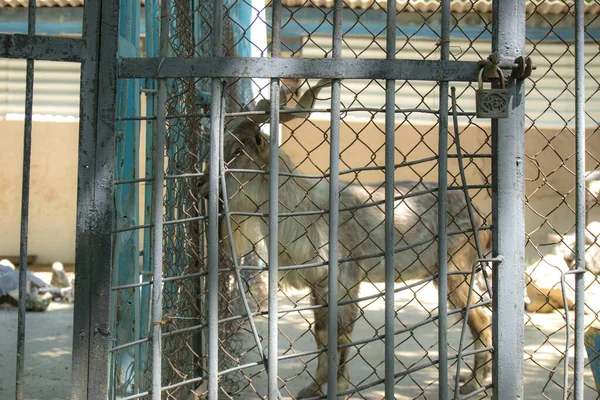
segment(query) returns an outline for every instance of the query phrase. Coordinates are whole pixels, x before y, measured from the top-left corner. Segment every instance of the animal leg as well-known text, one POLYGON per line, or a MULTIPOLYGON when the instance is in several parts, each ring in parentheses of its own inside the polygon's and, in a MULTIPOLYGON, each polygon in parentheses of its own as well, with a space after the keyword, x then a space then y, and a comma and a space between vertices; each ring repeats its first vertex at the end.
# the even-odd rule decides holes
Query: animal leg
MULTIPOLYGON (((474 341, 475 349, 479 349, 491 346, 492 341, 491 332, 491 322, 490 318, 481 307, 470 309, 468 317, 468 325, 474 341)), ((475 390, 486 382, 490 375, 492 366, 491 359, 491 353, 489 351, 475 354, 474 373, 468 377, 466 383, 461 387, 461 392, 468 393, 475 390)), ((454 275, 448 275, 448 285, 449 299, 452 306, 456 308, 464 308, 467 304, 470 276, 454 275)), ((475 304, 475 300, 472 295, 471 304, 475 304)))
MULTIPOLYGON (((300 399, 324 394, 328 376, 328 352, 323 352, 318 355, 318 364, 316 373, 313 382, 300 391, 296 398, 300 399)), ((342 345, 350 343, 355 320, 358 313, 358 307, 354 304, 343 306, 338 308, 338 345, 342 345)), ((315 332, 317 347, 320 350, 326 348, 328 343, 328 308, 319 308, 314 311, 315 316, 314 323, 315 332)), ((338 350, 338 361, 337 392, 342 392, 348 389, 350 382, 350 377, 348 363, 350 348, 344 347, 338 350)), ((312 303, 315 305, 321 305, 326 304, 327 296, 327 288, 315 288, 312 292, 312 303)))

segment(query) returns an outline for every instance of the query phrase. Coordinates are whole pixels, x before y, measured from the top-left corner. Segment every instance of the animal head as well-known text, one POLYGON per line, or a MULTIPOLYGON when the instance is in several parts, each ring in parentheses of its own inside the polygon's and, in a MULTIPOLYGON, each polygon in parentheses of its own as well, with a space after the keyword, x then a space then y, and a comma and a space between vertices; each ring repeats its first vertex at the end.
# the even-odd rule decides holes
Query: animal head
MULTIPOLYGON (((269 114, 271 102, 262 98, 253 109, 253 111, 264 111, 264 114, 254 114, 235 118, 227 123, 223 139, 223 160, 225 167, 230 169, 267 170, 269 161, 269 137, 261 132, 260 126, 271 118, 269 114)), ((280 114, 280 122, 286 122, 300 118, 308 118, 319 93, 322 89, 331 85, 331 80, 321 80, 299 99, 297 107, 292 109, 283 107, 280 114)), ((201 197, 207 197, 209 188, 207 176, 209 171, 207 167, 204 176, 200 178, 199 186, 199 193, 201 197)), ((286 103, 294 92, 287 88, 282 88, 280 95, 283 99, 282 103, 286 103)))

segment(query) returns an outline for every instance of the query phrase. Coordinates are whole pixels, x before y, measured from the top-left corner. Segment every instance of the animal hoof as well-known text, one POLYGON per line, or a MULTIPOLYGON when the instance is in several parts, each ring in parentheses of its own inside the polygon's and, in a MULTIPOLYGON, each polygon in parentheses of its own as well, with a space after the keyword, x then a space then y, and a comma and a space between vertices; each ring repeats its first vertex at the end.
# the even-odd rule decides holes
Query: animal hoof
POLYGON ((470 393, 479 388, 477 381, 473 375, 471 374, 465 373, 467 374, 461 374, 460 378, 459 380, 461 384, 460 391, 461 394, 466 394, 470 393))
POLYGON ((295 398, 298 399, 303 399, 317 396, 322 394, 319 386, 313 383, 313 384, 307 386, 298 393, 295 398))

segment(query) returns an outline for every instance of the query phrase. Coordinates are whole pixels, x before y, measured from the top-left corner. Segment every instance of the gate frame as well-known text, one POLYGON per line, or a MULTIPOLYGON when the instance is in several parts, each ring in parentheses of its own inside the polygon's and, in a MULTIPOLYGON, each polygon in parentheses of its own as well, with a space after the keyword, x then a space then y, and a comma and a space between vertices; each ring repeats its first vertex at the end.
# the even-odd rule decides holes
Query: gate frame
MULTIPOLYGON (((35 36, 32 31, 27 35, 0 35, 0 53, 1 57, 81 62, 81 96, 77 204, 76 278, 75 285, 76 299, 74 309, 72 399, 108 398, 110 333, 109 323, 113 254, 114 186, 117 86, 118 78, 162 78, 196 76, 213 78, 215 92, 219 91, 219 77, 271 78, 273 91, 278 88, 278 78, 327 78, 336 80, 338 97, 340 79, 420 80, 441 81, 476 81, 478 67, 476 62, 407 60, 327 59, 236 58, 216 56, 180 60, 163 57, 156 58, 118 59, 119 0, 86 0, 84 7, 83 36, 79 39, 35 36)), ((524 232, 523 168, 524 95, 523 82, 508 83, 511 111, 507 120, 493 120, 493 179, 494 257, 503 256, 502 268, 494 268, 493 366, 494 392, 495 398, 522 398, 523 390, 523 298, 524 232)), ((494 0, 493 48, 500 58, 500 66, 512 66, 516 57, 524 54, 525 26, 525 4, 519 0, 494 0)), ((209 282, 216 281, 217 261, 214 253, 209 259, 209 282)), ((216 399, 217 372, 211 367, 209 374, 212 398, 216 399)), ((334 25, 341 22, 341 0, 335 0, 334 25)), ((211 148, 218 149, 218 133, 220 126, 211 129, 211 148)), ((216 231, 216 209, 208 213, 212 233, 216 231)), ((582 171, 578 163, 578 196, 581 192, 582 171)), ((334 55, 338 51, 341 40, 334 35, 334 55)), ((330 379, 330 399, 335 392, 334 375, 330 379)), ((217 168, 211 168, 211 181, 217 182, 217 168)), ((24 311, 20 313, 19 330, 24 329, 24 311)), ((35 17, 35 5, 30 7, 30 26, 35 17)), ((277 390, 269 390, 269 399, 276 399, 277 390)), ((212 185, 211 199, 216 199, 216 185, 212 185)), ((578 246, 578 261, 582 261, 581 242, 578 246)), ((208 341, 216 344, 215 329, 208 341)), ((449 0, 441 0, 444 9, 448 9, 449 0)), ((216 100, 213 112, 218 113, 220 105, 216 100)), ((330 335, 331 344, 336 344, 335 335, 330 335)), ((25 122, 31 124, 31 112, 25 122)), ((274 4, 281 10, 281 0, 274 4)), ((276 377, 270 377, 270 383, 276 382, 276 377)), ((161 398, 155 390, 152 397, 161 398)), ((582 229, 578 229, 578 238, 582 236, 582 229)), ((24 191, 29 189, 24 179, 24 191)), ((209 323, 214 329, 216 320, 209 323)), ((578 200, 578 212, 582 203, 578 200)))
MULTIPOLYGON (((504 255, 503 268, 494 269, 494 353, 493 364, 494 394, 500 398, 520 398, 523 391, 522 372, 523 324, 516 324, 517 328, 506 333, 506 327, 523 320, 522 294, 524 250, 523 151, 524 113, 523 82, 508 84, 512 112, 508 119, 492 123, 494 161, 493 182, 496 199, 493 205, 494 225, 494 241, 493 256, 504 255)), ((164 57, 157 58, 117 59, 108 55, 105 47, 99 46, 100 54, 98 76, 106 78, 156 78, 160 79, 192 76, 213 78, 213 99, 219 99, 220 78, 252 77, 272 79, 272 88, 277 87, 278 78, 328 78, 338 82, 341 78, 396 80, 436 80, 446 87, 449 81, 476 81, 478 66, 475 62, 449 61, 443 57, 440 61, 406 60, 325 59, 243 58, 221 57, 217 51, 214 56, 182 60, 164 57)), ((525 28, 525 6, 518 0, 496 0, 494 4, 493 49, 498 50, 502 66, 512 66, 516 57, 524 54, 525 28), (508 47, 512 52, 499 53, 508 47)), ((110 340, 105 336, 97 337, 101 329, 97 323, 90 327, 90 372, 104 367, 110 340), (104 358, 98 356, 98 349, 104 349, 104 358)), ((115 108, 114 100, 110 99, 108 87, 103 87, 97 99, 99 109, 106 108, 101 120, 97 120, 99 138, 111 139, 110 126, 114 124, 115 108), (113 118, 107 122, 105 117, 113 118)), ((113 191, 105 186, 93 196, 103 205, 104 210, 95 210, 98 216, 105 215, 103 227, 110 229, 105 223, 113 213, 107 200, 113 191)), ((217 357, 211 357, 208 373, 209 398, 217 398, 217 357)), ((111 169, 111 144, 99 141, 97 146, 96 166, 104 155, 105 167, 111 169)), ((215 245, 209 238, 209 283, 216 283, 217 263, 215 245)), ((211 127, 211 162, 218 163, 218 134, 222 120, 211 127)), ((104 244, 95 241, 95 250, 102 253, 101 260, 110 266, 110 234, 104 234, 104 244)), ((217 351, 216 324, 215 316, 209 318, 209 350, 217 351)), ((110 293, 110 281, 100 280, 109 284, 101 292, 90 296, 90 311, 95 312, 94 302, 101 302, 103 293, 110 293)), ((102 15, 118 15, 118 1, 114 0, 102 8, 102 15)), ((216 210, 209 208, 209 232, 216 233, 216 210)), ((337 0, 334 6, 334 27, 341 22, 341 1, 337 0)), ((117 32, 115 23, 100 32, 100 43, 105 43, 107 31, 117 32)), ((335 372, 330 376, 328 393, 332 399, 335 394, 335 372)), ((269 399, 277 398, 275 379, 270 379, 269 399)), ((211 188, 215 188, 218 177, 216 168, 210 168, 211 188)), ((209 290, 209 304, 216 308, 217 299, 214 291, 209 290)), ((274 12, 273 28, 280 28, 279 13, 274 12)), ((213 103, 213 113, 220 114, 220 101, 213 103)), ((211 190, 209 197, 216 204, 217 191, 211 190)), ((341 44, 334 34, 334 51, 341 44)), ((216 49, 220 48, 221 35, 217 34, 216 49)), ((332 335, 330 345, 337 345, 336 336, 332 335)), ((443 9, 449 10, 448 1, 442 1, 443 9)), ((86 247, 86 243, 80 239, 78 249, 86 247)), ((160 373, 155 369, 154 379, 159 379, 160 373)), ((280 1, 276 1, 273 9, 281 7, 280 1)), ((96 278, 103 274, 94 268, 96 278)), ((109 44, 116 50, 116 40, 109 44)), ((160 398, 160 393, 153 393, 153 398, 160 398)), ((329 322, 338 322, 335 317, 329 322)), ((332 351, 329 359, 335 358, 332 351)), ((332 115, 337 114, 333 106, 332 115)))

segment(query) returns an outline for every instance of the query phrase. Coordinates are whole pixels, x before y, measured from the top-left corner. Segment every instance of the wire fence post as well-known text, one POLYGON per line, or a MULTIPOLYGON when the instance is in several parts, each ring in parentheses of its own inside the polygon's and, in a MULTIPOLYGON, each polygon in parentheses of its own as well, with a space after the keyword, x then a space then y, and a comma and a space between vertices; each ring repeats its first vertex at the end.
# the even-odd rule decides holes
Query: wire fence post
MULTIPOLYGON (((493 359, 494 399, 520 399, 523 395, 524 307, 524 256, 525 240, 524 217, 524 85, 522 81, 510 81, 506 86, 509 92, 509 118, 492 120, 492 148, 493 155, 492 168, 493 184, 492 211, 494 224, 493 239, 493 257, 503 256, 504 260, 501 267, 493 269, 493 337, 494 355, 493 359)), ((525 38, 525 3, 520 0, 497 0, 493 2, 492 50, 498 57, 500 65, 512 65, 518 56, 524 56, 525 38)))
MULTIPOLYGON (((385 126, 385 269, 385 394, 386 400, 393 400, 395 396, 395 339, 394 335, 395 321, 395 305, 394 292, 396 271, 394 261, 394 244, 395 220, 394 216, 395 204, 394 198, 395 194, 394 182, 395 174, 395 97, 396 81, 391 79, 386 81, 385 126)), ((387 6, 386 52, 387 59, 396 59, 396 1, 388 1, 387 6)))
MULTIPOLYGON (((447 308, 448 296, 448 265, 447 222, 448 192, 447 188, 448 182, 448 81, 439 81, 439 131, 438 154, 438 269, 439 276, 438 281, 438 310, 439 320, 438 327, 439 377, 439 398, 448 398, 448 312, 447 308)), ((445 61, 449 59, 450 0, 442 0, 442 7, 440 60, 445 61)))
MULTIPOLYGON (((278 195, 279 183, 279 113, 280 101, 279 97, 280 87, 280 79, 272 79, 270 84, 271 118, 270 122, 269 197, 269 241, 268 260, 269 264, 268 279, 268 310, 269 314, 268 325, 269 340, 268 361, 268 400, 277 400, 278 386, 278 293, 279 275, 278 271, 279 265, 278 261, 279 253, 279 233, 278 229, 279 219, 279 199, 278 195)), ((272 27, 273 31, 271 53, 271 57, 281 57, 281 11, 282 5, 280 0, 273 0, 272 27)))
MULTIPOLYGON (((576 164, 576 207, 575 211, 576 221, 576 247, 575 251, 576 265, 575 296, 575 349, 574 372, 574 399, 579 400, 584 399, 584 384, 583 380, 584 360, 584 337, 585 323, 584 319, 585 297, 585 249, 586 245, 585 174, 585 159, 586 155, 585 144, 585 85, 584 80, 585 76, 584 31, 585 27, 584 23, 583 0, 575 0, 575 82, 576 164)), ((566 330, 571 329, 567 324, 566 330)), ((565 358, 569 357, 567 352, 565 358)))

